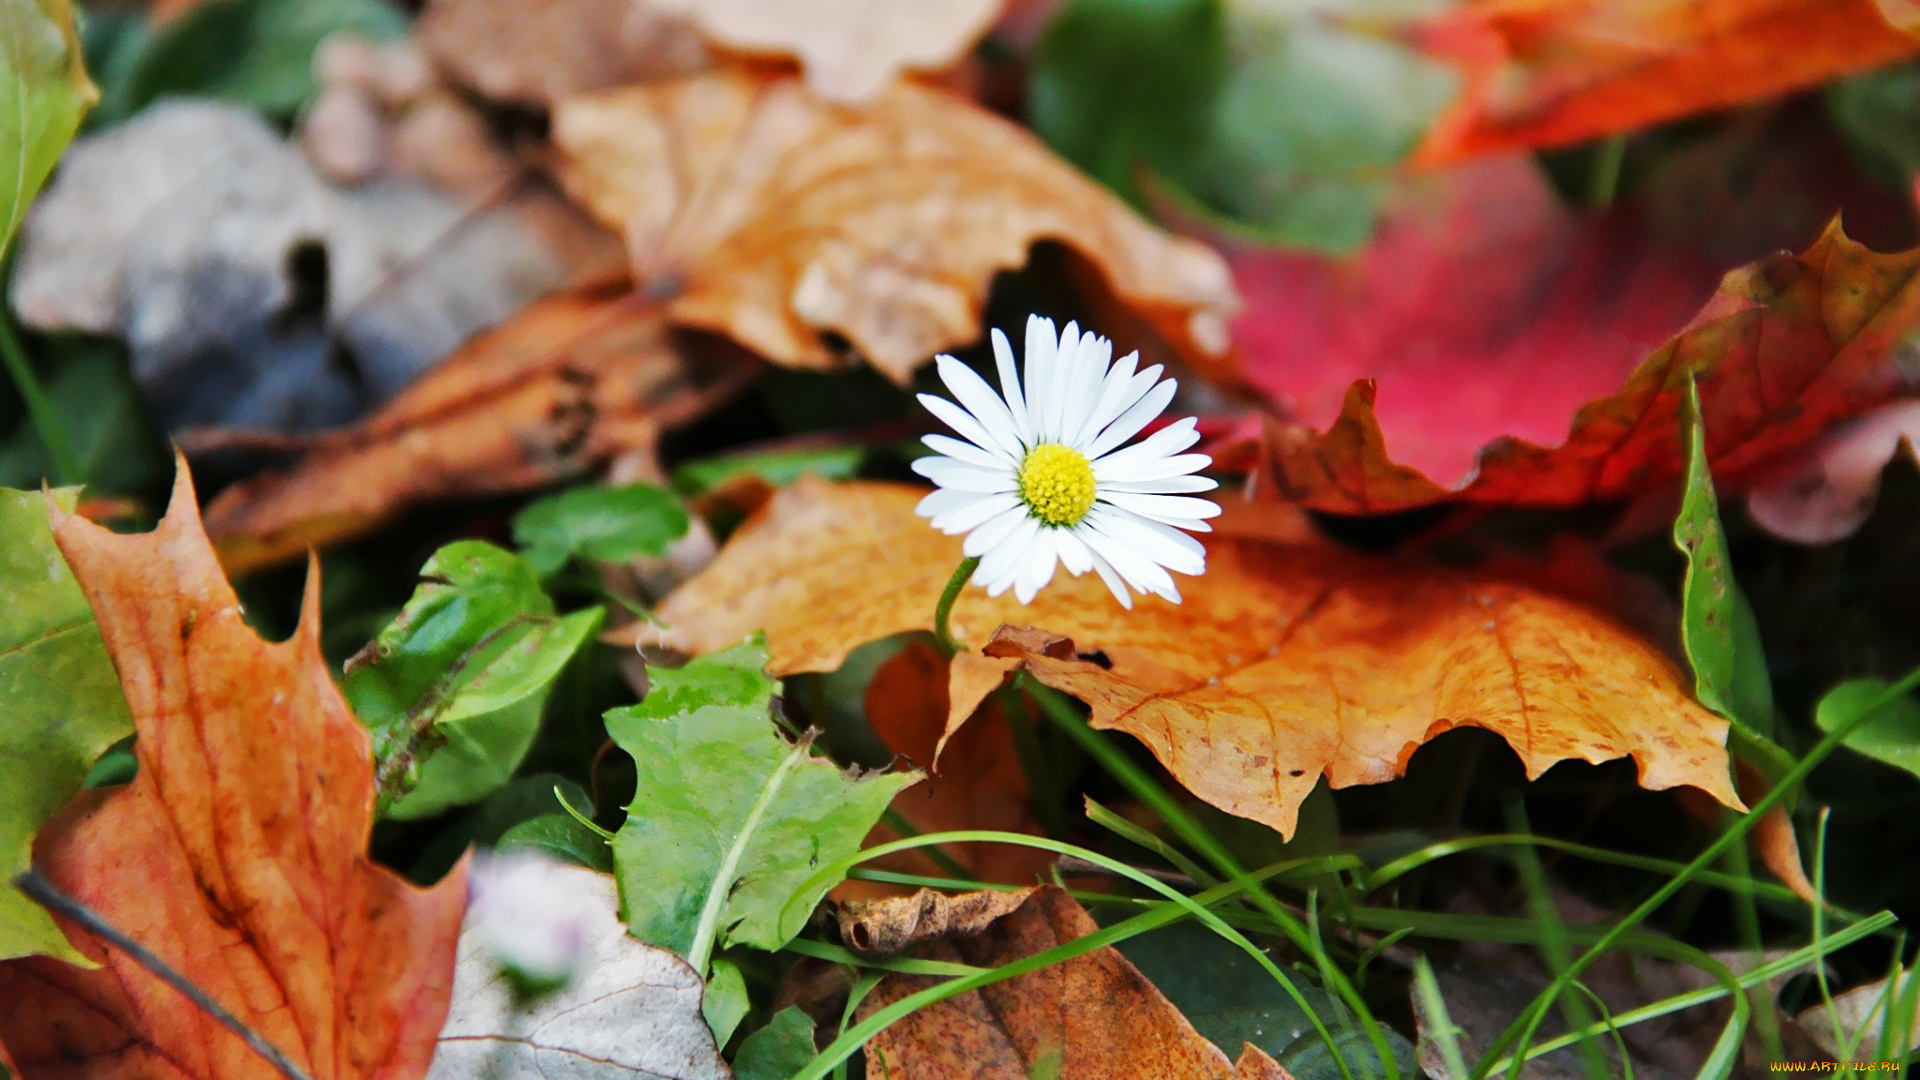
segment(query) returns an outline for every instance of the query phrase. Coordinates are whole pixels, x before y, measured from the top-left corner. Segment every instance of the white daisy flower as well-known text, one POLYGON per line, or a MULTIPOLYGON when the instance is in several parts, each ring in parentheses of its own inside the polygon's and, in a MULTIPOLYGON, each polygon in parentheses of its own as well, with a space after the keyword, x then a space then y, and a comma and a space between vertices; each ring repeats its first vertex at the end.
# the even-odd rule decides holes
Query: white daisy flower
POLYGON ((917 512, 946 534, 966 534, 964 553, 981 560, 971 580, 996 597, 1011 587, 1024 604, 1052 580, 1057 562, 1076 576, 1095 570, 1124 607, 1132 606, 1130 588, 1180 602, 1170 571, 1193 576, 1204 572, 1205 550, 1198 541, 1180 530, 1211 531, 1205 520, 1221 513, 1217 504, 1191 495, 1215 488, 1216 481, 1192 474, 1212 463, 1206 454, 1181 453, 1200 439, 1194 418, 1183 419, 1130 446, 1126 444, 1167 408, 1177 383, 1160 379, 1160 364, 1137 372, 1137 352, 1111 365, 1112 342, 1069 323, 1056 340, 1053 321, 1035 316, 1027 324, 1024 390, 1008 340, 997 328, 991 335, 1002 394, 951 355, 937 357, 938 373, 960 404, 923 393, 918 400, 966 440, 935 434, 923 439, 937 454, 917 459, 912 468, 939 486, 918 504, 917 512))

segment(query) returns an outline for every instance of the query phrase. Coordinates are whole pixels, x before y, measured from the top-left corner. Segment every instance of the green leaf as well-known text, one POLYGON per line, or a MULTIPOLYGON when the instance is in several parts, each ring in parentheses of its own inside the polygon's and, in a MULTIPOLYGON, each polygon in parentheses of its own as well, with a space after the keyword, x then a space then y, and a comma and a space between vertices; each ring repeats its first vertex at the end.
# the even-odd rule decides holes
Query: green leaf
MULTIPOLYGON (((1237 1060, 1243 1043, 1253 1043, 1286 1066, 1297 1080, 1330 1080, 1341 1075, 1334 1054, 1313 1027, 1307 1013, 1244 951, 1204 926, 1185 921, 1125 940, 1117 948, 1188 1019, 1197 1032, 1237 1060)), ((1385 1075, 1370 1038, 1332 995, 1296 976, 1296 987, 1327 1029, 1356 1077, 1385 1075)), ((1396 1032, 1386 1029, 1389 1048, 1403 1076, 1417 1076, 1415 1047, 1396 1032)))
POLYGON ((591 562, 622 563, 644 556, 661 556, 673 542, 686 534, 690 520, 682 503, 672 492, 645 483, 615 488, 588 486, 574 488, 528 505, 513 521, 513 536, 527 562, 542 576, 551 575, 575 556, 591 562))
POLYGON ((7 150, 7 160, 0 162, 0 174, 10 178, 6 195, 0 197, 0 250, 10 243, 26 211, 79 126, 82 117, 100 96, 85 70, 72 4, 64 0, 0 0, 0 66, 4 66, 4 97, 0 97, 0 148, 7 150))
POLYGON ((744 976, 736 963, 724 958, 715 958, 712 962, 711 972, 702 999, 703 1016, 714 1035, 717 1045, 724 1048, 741 1021, 745 1018, 751 1007, 744 976))
POLYGON ((1400 0, 1367 0, 1343 5, 1342 20, 1303 4, 1283 11, 1244 4, 1229 11, 1217 0, 1073 0, 1051 24, 1036 55, 1031 93, 1033 128, 1062 154, 1138 205, 1157 189, 1225 230, 1259 242, 1339 252, 1353 251, 1368 240, 1394 171, 1456 91, 1453 71, 1384 33, 1367 33, 1349 27, 1407 16, 1409 6, 1400 0))
MULTIPOLYGON (((109 747, 133 731, 119 681, 87 602, 51 537, 46 493, 0 489, 0 639, 0 755, 6 780, 0 783, 0 959, 41 953, 85 964, 45 912, 14 889, 10 881, 30 867, 32 842, 37 831, 78 791, 91 766, 109 747)), ((52 498, 67 512, 74 508, 76 489, 55 491, 52 498)))
MULTIPOLYGON (((1901 694, 1881 706, 1843 741, 1848 748, 1865 756, 1920 777, 1920 703, 1911 694, 1901 694)), ((1847 681, 1833 688, 1818 703, 1815 714, 1816 723, 1822 731, 1830 732, 1850 720, 1888 689, 1890 682, 1869 678, 1847 681)))
POLYGON ((814 1023, 798 1006, 788 1006, 773 1017, 767 1025, 749 1034, 744 1040, 732 1064, 736 1080, 790 1080, 815 1056, 814 1023))
POLYGON ((764 673, 766 646, 758 639, 693 660, 680 670, 649 666, 650 693, 640 704, 607 713, 608 734, 635 759, 636 793, 613 845, 626 922, 639 940, 676 951, 702 970, 714 951, 730 944, 777 951, 801 930, 819 899, 838 879, 816 881, 804 895, 795 894, 818 868, 852 855, 896 794, 919 778, 914 772, 854 776, 779 735, 769 714, 776 683, 764 673))
POLYGON ((379 41, 405 37, 410 27, 403 12, 383 0, 212 0, 160 28, 116 82, 109 103, 121 120, 163 96, 190 95, 219 98, 280 116, 291 116, 311 99, 319 87, 312 72, 315 50, 331 34, 344 32, 379 41))
MULTIPOLYGON (((91 493, 135 494, 158 491, 171 476, 172 463, 149 420, 129 370, 123 346, 103 339, 60 336, 42 339, 36 353, 47 404, 77 454, 81 480, 91 493)), ((22 420, 0 442, 0 485, 34 487, 54 472, 54 461, 35 423, 22 420)))
POLYGON ((521 849, 533 850, 563 861, 609 873, 614 869, 611 850, 607 841, 578 820, 563 812, 529 819, 509 828, 500 837, 495 849, 502 851, 521 849))
POLYGON ((1690 385, 1686 422, 1690 447, 1685 493, 1672 535, 1689 562, 1682 591, 1682 642, 1696 679, 1696 695, 1702 704, 1763 734, 1772 732, 1774 712, 1768 669, 1753 611, 1736 583, 1705 450, 1705 439, 1697 386, 1690 385))
MULTIPOLYGON (((580 785, 555 773, 541 773, 512 779, 459 816, 428 843, 409 868, 409 875, 416 881, 429 882, 441 879, 470 847, 501 849, 507 845, 507 836, 520 826, 553 815, 566 817, 555 789, 584 806, 590 797, 580 785)), ((602 870, 610 870, 610 858, 605 841, 600 840, 602 870)), ((565 860, 588 865, 575 857, 565 860)))
MULTIPOLYGON (((1244 1042, 1254 1044, 1284 1064, 1298 1080, 1328 1080, 1341 1076, 1333 1052, 1312 1026, 1307 1013, 1245 952, 1204 926, 1183 922, 1123 941, 1118 948, 1190 1021, 1197 1032, 1236 1059, 1244 1042)), ((1326 992, 1296 976, 1296 986, 1330 1034, 1355 1076, 1385 1075, 1365 1028, 1349 1020, 1342 1004, 1326 992)), ((1418 1076, 1413 1045, 1389 1028, 1385 1034, 1402 1076, 1418 1076)))
POLYGON ((1858 163, 1873 176, 1904 191, 1920 169, 1920 65, 1907 64, 1872 71, 1833 83, 1826 90, 1827 105, 1836 127, 1858 163))
POLYGON ((675 470, 672 479, 676 488, 690 497, 707 493, 740 476, 757 476, 773 487, 786 487, 808 473, 826 479, 845 479, 855 474, 865 459, 866 448, 858 446, 832 446, 817 448, 736 454, 688 462, 675 470))
POLYGON ((442 548, 422 567, 423 582, 398 617, 349 663, 342 687, 355 712, 372 733, 384 814, 403 820, 430 816, 454 806, 477 801, 506 782, 531 746, 550 685, 570 658, 599 625, 604 613, 597 607, 559 618, 530 567, 517 556, 482 541, 461 541, 442 548))
POLYGON ((1143 169, 1163 173, 1204 144, 1229 73, 1229 31, 1222 0, 1071 0, 1060 9, 1036 47, 1029 90, 1029 119, 1035 132, 1075 165, 1137 204, 1144 202, 1139 181, 1143 169))

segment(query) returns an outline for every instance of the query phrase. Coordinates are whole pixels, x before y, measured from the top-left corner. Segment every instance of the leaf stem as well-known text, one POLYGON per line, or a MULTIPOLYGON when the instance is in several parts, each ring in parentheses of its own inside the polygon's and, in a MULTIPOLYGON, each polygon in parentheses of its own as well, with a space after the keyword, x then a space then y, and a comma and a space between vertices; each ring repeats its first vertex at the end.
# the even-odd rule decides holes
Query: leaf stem
POLYGON ((0 361, 4 363, 34 427, 48 451, 56 483, 63 486, 85 482, 85 470, 66 429, 32 369, 10 317, 0 310, 0 361))
POLYGON ((55 886, 36 870, 30 870, 15 877, 12 883, 26 896, 78 924, 90 933, 119 949, 137 964, 187 998, 208 1015, 248 1045, 288 1080, 311 1080, 308 1074, 256 1031, 155 954, 106 921, 102 916, 55 886))
POLYGON ((938 646, 946 656, 951 657, 962 650, 963 644, 953 637, 950 627, 951 610, 959 594, 981 561, 979 557, 967 557, 962 560, 948 581, 937 603, 935 613, 934 632, 938 646))
POLYGON ((796 742, 766 782, 733 839, 708 891, 687 956, 689 963, 704 980, 718 935, 720 922, 733 886, 735 875, 754 834, 789 773, 806 754, 811 738, 807 736, 796 742))

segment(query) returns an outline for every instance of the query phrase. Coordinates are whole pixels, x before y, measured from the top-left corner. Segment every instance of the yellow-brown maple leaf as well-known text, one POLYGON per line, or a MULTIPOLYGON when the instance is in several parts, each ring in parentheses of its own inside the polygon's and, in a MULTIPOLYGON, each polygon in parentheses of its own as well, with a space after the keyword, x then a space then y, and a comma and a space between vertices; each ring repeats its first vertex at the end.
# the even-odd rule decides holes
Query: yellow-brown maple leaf
POLYGON ((671 321, 724 333, 776 363, 830 369, 845 362, 821 337, 838 334, 879 370, 901 383, 937 352, 977 339, 985 296, 995 274, 1022 266, 1037 241, 1058 241, 1087 261, 1129 310, 1197 365, 1225 373, 1227 321, 1239 304, 1225 262, 1205 245, 1165 234, 1059 158, 1025 130, 962 98, 910 83, 895 83, 862 108, 833 106, 813 95, 795 78, 731 69, 562 101, 554 112, 554 140, 562 155, 561 176, 571 194, 603 222, 626 233, 635 280, 664 297, 671 321))
MULTIPOLYGON (((1725 721, 1698 705, 1673 659, 1605 614, 1501 574, 1465 572, 1357 555, 1333 548, 1216 534, 1208 538, 1207 573, 1184 583, 1180 606, 1149 597, 1130 613, 1119 608, 1096 577, 1058 577, 1028 606, 969 587, 954 606, 954 632, 980 646, 1003 624, 1033 626, 1105 655, 1112 666, 1017 647, 956 664, 950 731, 1008 668, 1024 664, 1038 678, 1091 704, 1093 726, 1123 730, 1141 739, 1182 784, 1213 805, 1291 833, 1299 805, 1323 774, 1334 787, 1382 782, 1399 775, 1419 745, 1453 727, 1478 726, 1502 735, 1534 777, 1561 760, 1601 761, 1632 755, 1646 788, 1698 787, 1731 807, 1741 805, 1728 776, 1725 721)), ((912 512, 922 490, 876 483, 834 485, 808 479, 782 492, 740 530, 714 564, 675 593, 660 609, 676 643, 699 652, 733 643, 753 629, 765 629, 775 673, 834 669, 852 647, 887 635, 930 627, 935 598, 961 556, 959 539, 937 533, 912 512)))
MULTIPOLYGON (((38 836, 34 860, 46 877, 167 962, 318 1080, 410 1080, 424 1074, 446 1013, 466 889, 464 865, 431 889, 417 888, 366 856, 374 800, 370 743, 332 680, 319 646, 318 577, 310 573, 301 623, 287 642, 266 643, 249 628, 201 525, 192 485, 182 462, 169 513, 151 534, 117 535, 80 517, 58 516, 55 537, 94 611, 134 717, 139 770, 131 785, 84 794, 38 836)), ((75 924, 63 924, 76 946, 102 966, 90 971, 40 957, 0 963, 0 1041, 8 1067, 23 1080, 62 1078, 278 1079, 279 1071, 185 997, 75 924)))

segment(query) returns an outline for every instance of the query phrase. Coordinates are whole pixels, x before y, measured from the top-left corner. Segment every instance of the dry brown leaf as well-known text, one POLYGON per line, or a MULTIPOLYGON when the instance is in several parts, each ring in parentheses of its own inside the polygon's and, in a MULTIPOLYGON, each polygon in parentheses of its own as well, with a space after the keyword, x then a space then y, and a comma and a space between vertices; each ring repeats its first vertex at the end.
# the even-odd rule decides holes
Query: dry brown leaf
MULTIPOLYGON (((1699 706, 1671 658, 1600 612, 1502 576, 1366 557, 1336 549, 1210 536, 1207 573, 1186 583, 1183 606, 1149 598, 1130 613, 1119 608, 1096 577, 1058 578, 1027 607, 968 588, 954 605, 954 632, 982 644, 1001 623, 1042 627, 1108 659, 1112 668, 1018 648, 1011 658, 1045 682, 1092 704, 1092 724, 1140 737, 1181 783, 1216 806, 1291 834, 1299 805, 1323 774, 1336 787, 1383 782, 1398 776, 1420 744, 1456 726, 1483 726, 1508 740, 1532 778, 1561 760, 1601 761, 1632 755, 1647 789, 1696 786, 1729 806, 1741 806, 1727 773, 1726 722, 1699 706)), ((912 512, 922 490, 905 486, 801 481, 743 526, 713 564, 660 607, 673 643, 697 653, 734 643, 752 629, 765 629, 776 674, 833 669, 859 643, 930 626, 935 599, 961 556, 959 539, 938 534, 912 512)), ((953 693, 954 722, 965 718, 969 698, 953 693)))
MULTIPOLYGON (((371 744, 337 689, 319 646, 319 575, 310 571, 300 626, 287 642, 265 643, 248 626, 201 525, 191 481, 182 462, 168 514, 151 534, 118 535, 78 517, 56 516, 55 537, 92 607, 135 719, 138 774, 127 787, 86 792, 40 833, 34 861, 51 881, 127 933, 240 1018, 317 1080, 404 1080, 424 1074, 446 1012, 467 885, 464 864, 433 888, 420 890, 366 855, 374 802, 371 744)), ((0 963, 0 1059, 21 1080, 85 1077, 91 1080, 278 1080, 278 1070, 176 990, 77 925, 61 920, 73 943, 102 967, 86 970, 42 957, 0 963)))
POLYGON ((826 100, 848 103, 868 101, 904 71, 935 71, 954 65, 997 18, 1005 0, 918 0, 912 4, 891 0, 820 0, 802 5, 783 0, 648 0, 649 7, 690 17, 710 41, 722 47, 748 53, 790 55, 801 61, 809 88, 826 100))
POLYGON ((295 468, 254 478, 223 492, 207 510, 207 524, 230 571, 238 573, 293 557, 305 549, 365 534, 403 511, 433 500, 526 490, 579 474, 623 450, 650 447, 662 430, 697 416, 752 376, 752 364, 724 355, 694 371, 676 351, 657 314, 619 283, 601 283, 538 300, 503 325, 475 338, 365 422, 317 437, 295 468))
MULTIPOLYGON (((1043 831, 1033 814, 1030 787, 1003 711, 989 704, 978 722, 963 729, 948 746, 941 746, 949 715, 949 663, 929 643, 915 640, 875 671, 864 698, 868 726, 896 754, 918 767, 930 767, 939 751, 940 766, 923 782, 896 795, 891 808, 921 833, 961 830, 985 830, 1037 834, 1043 831)), ((971 844, 948 852, 971 872, 975 881, 1029 885, 1040 877, 1054 856, 1038 849, 1002 844, 971 844)), ((939 873, 941 869, 922 852, 910 851, 879 859, 874 867, 909 873, 939 873)), ((904 890, 884 883, 848 880, 834 890, 835 899, 897 896, 904 890)), ((882 823, 869 838, 869 845, 896 839, 898 834, 882 823)))
MULTIPOLYGON (((1060 1080, 1225 1080, 1229 1078, 1279 1080, 1288 1074, 1260 1049, 1246 1044, 1237 1069, 1221 1050, 1202 1038, 1172 1004, 1116 950, 1108 946, 1068 961, 957 996, 911 1013, 867 1043, 868 1080, 1027 1080, 1042 1065, 1060 1080)), ((916 957, 988 967, 1002 965, 1090 934, 1098 928, 1089 915, 1061 888, 1045 886, 1032 890, 1018 908, 982 927, 966 926, 948 934, 923 933, 916 957)), ((859 1007, 862 1017, 941 981, 939 977, 889 974, 859 1007)))
POLYGON ((596 217, 627 235, 634 273, 643 290, 666 297, 671 320, 724 333, 775 362, 811 369, 845 365, 821 335, 839 335, 878 369, 901 383, 936 353, 977 339, 985 294, 995 274, 1023 265, 1034 242, 1059 241, 1092 265, 1127 306, 1195 364, 1224 372, 1228 321, 1239 304, 1225 263, 1206 246, 1164 233, 1059 159, 1027 131, 965 100, 912 84, 895 84, 862 109, 829 106, 791 77, 730 70, 560 102, 553 126, 564 184, 596 217))
POLYGON ((487 97, 540 106, 569 95, 691 72, 707 65, 706 51, 690 24, 665 12, 665 5, 634 0, 549 0, 531 5, 517 0, 430 0, 417 23, 421 46, 451 78, 487 97))

